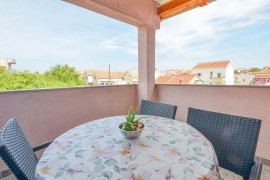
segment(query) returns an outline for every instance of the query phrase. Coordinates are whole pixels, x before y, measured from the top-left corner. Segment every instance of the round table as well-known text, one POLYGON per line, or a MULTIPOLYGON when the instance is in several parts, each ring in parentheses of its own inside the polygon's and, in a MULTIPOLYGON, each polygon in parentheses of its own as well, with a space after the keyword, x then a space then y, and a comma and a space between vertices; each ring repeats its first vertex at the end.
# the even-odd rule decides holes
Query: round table
POLYGON ((189 180, 196 179, 219 179, 219 175, 218 164, 215 153, 210 142, 200 133, 186 123, 161 117, 149 116, 145 116, 141 121, 145 124, 145 128, 138 139, 125 139, 119 130, 118 125, 126 120, 124 116, 115 116, 93 121, 81 125, 66 132, 54 140, 54 141, 44 152, 36 167, 36 178, 39 179, 100 179, 131 179, 135 180, 164 179, 185 179, 189 180))

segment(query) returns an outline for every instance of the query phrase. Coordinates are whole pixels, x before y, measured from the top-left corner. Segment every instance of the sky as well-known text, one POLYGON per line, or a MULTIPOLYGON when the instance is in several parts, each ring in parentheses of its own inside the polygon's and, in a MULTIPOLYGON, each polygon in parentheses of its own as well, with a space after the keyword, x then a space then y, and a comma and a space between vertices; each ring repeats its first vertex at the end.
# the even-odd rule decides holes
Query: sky
MULTIPOLYGON (((112 70, 137 70, 138 66, 137 37, 137 28, 124 23, 59 0, 14 0, 10 1, 0 0, 0 58, 13 58, 18 63, 12 67, 17 70, 23 70, 44 72, 57 64, 67 64, 79 70, 97 69, 106 70, 110 64, 112 70)), ((207 6, 195 9, 168 19, 161 22, 160 28, 156 33, 156 67, 159 72, 168 69, 190 69, 198 63, 210 61, 231 60, 235 68, 263 67, 270 64, 270 0, 236 0, 232 1, 224 0, 217 0, 207 6)))

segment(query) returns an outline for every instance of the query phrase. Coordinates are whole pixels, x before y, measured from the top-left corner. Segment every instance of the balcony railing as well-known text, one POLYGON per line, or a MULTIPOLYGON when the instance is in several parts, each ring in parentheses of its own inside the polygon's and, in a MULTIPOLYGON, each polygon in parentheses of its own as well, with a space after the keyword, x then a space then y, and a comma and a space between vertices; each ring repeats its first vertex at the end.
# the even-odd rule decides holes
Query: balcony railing
POLYGON ((173 104, 178 106, 176 117, 176 119, 182 121, 186 121, 187 117, 187 111, 188 107, 192 107, 202 109, 230 114, 243 116, 256 118, 262 120, 262 127, 261 127, 259 139, 257 147, 256 156, 263 157, 270 160, 270 145, 268 142, 270 137, 270 133, 269 129, 270 125, 269 107, 270 97, 270 88, 265 87, 247 86, 243 86, 201 85, 156 85, 156 90, 158 99, 156 100, 166 103, 173 104))
POLYGON ((69 129, 86 122, 105 117, 125 114, 131 105, 137 106, 137 85, 123 85, 121 86, 111 86, 72 88, 53 89, 33 90, 1 92, 0 95, 0 125, 2 126, 9 119, 13 117, 17 119, 19 123, 31 144, 33 146, 42 142, 53 139, 69 129))
MULTIPOLYGON (((86 122, 105 117, 125 114, 131 105, 136 106, 139 102, 137 89, 137 85, 123 85, 119 86, 93 87, 35 90, 17 91, 8 91, 0 93, 0 124, 1 126, 9 119, 13 117, 17 118, 27 137, 33 146, 42 142, 53 139, 69 129, 86 122)), ((257 118, 262 120, 262 125, 256 155, 270 160, 270 145, 268 141, 270 138, 270 133, 269 129, 270 125, 269 107, 270 97, 270 88, 264 87, 236 86, 182 85, 156 85, 154 99, 161 102, 166 103, 173 104, 178 106, 176 119, 182 121, 186 121, 188 107, 192 107, 197 108, 224 113, 257 118)))

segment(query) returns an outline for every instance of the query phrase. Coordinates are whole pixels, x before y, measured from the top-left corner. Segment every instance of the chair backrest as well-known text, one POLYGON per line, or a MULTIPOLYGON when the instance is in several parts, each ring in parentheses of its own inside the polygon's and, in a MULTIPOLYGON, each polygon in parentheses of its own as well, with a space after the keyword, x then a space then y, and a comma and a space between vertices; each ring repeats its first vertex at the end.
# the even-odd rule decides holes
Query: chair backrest
POLYGON ((163 117, 173 119, 175 119, 176 112, 177 108, 177 106, 167 104, 151 101, 146 100, 142 100, 141 103, 140 109, 140 113, 138 114, 145 115, 150 115, 163 117))
POLYGON ((0 155, 3 160, 7 165, 16 177, 17 179, 22 180, 30 180, 34 179, 35 170, 37 163, 37 159, 31 147, 19 125, 16 120, 17 119, 10 119, 4 126, 1 131, 0 134, 0 155))
POLYGON ((214 112, 191 108, 188 108, 188 114, 187 123, 194 127, 204 135, 212 144, 216 153, 220 166, 242 176, 244 180, 248 179, 254 162, 254 158, 261 124, 261 120, 238 116, 225 114, 214 112))

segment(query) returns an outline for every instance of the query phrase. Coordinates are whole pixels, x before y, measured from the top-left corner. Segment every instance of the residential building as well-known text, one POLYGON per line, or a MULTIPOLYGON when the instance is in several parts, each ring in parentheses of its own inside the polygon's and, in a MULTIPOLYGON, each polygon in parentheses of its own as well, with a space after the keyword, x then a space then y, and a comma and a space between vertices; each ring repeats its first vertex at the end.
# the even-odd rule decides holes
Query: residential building
POLYGON ((16 61, 14 59, 8 58, 0 58, 0 66, 2 66, 6 69, 4 70, 11 71, 12 71, 12 64, 16 64, 16 61))
POLYGON ((192 74, 197 74, 197 75, 204 83, 205 84, 218 84, 233 85, 234 83, 234 69, 231 62, 226 60, 226 61, 207 62, 199 63, 195 66, 192 69, 192 74))
POLYGON ((237 74, 235 74, 235 85, 251 85, 253 82, 254 74, 251 73, 251 72, 245 71, 247 72, 241 72, 237 74))
POLYGON ((171 69, 165 72, 167 73, 165 74, 170 75, 185 74, 191 74, 192 72, 192 70, 178 69, 171 69))
POLYGON ((196 75, 192 74, 177 74, 179 75, 167 76, 159 76, 156 80, 156 84, 203 84, 203 83, 196 75))
POLYGON ((157 79, 155 81, 156 84, 168 84, 169 81, 173 76, 164 75, 162 76, 157 77, 157 79))
POLYGON ((263 68, 264 69, 258 72, 255 72, 254 75, 253 84, 256 85, 269 85, 270 81, 270 66, 266 66, 263 68))
POLYGON ((98 85, 104 86, 109 85, 114 85, 127 84, 124 80, 124 73, 119 71, 110 71, 101 70, 103 71, 97 70, 86 70, 88 84, 91 85, 95 86, 98 85))
POLYGON ((123 77, 125 82, 127 83, 125 84, 138 84, 138 71, 134 70, 135 71, 127 71, 123 73, 123 77))
POLYGON ((87 71, 79 71, 77 72, 80 76, 85 82, 85 84, 88 84, 88 76, 86 72, 87 71))
POLYGON ((138 84, 138 71, 127 71, 123 72, 119 71, 109 71, 111 72, 104 70, 86 70, 84 71, 79 71, 80 76, 86 80, 88 84, 93 86, 100 85, 114 85, 133 84, 138 84))
POLYGON ((88 84, 91 85, 95 86, 96 85, 114 85, 127 84, 124 80, 124 73, 119 71, 112 71, 98 70, 86 70, 88 84))

